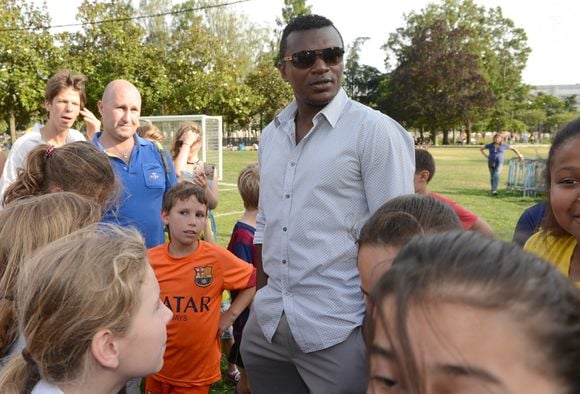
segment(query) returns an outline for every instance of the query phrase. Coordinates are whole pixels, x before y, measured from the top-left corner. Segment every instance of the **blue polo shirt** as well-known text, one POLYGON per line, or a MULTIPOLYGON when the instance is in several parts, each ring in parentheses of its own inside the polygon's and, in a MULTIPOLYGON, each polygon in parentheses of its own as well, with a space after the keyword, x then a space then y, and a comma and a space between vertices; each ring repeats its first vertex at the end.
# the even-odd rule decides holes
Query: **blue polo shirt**
MULTIPOLYGON (((162 203, 164 192, 177 183, 175 172, 171 159, 165 150, 169 172, 167 173, 158 148, 151 142, 142 138, 135 134, 135 144, 128 164, 116 156, 108 155, 113 168, 120 181, 121 191, 117 205, 106 212, 103 221, 107 223, 115 223, 124 227, 133 226, 139 230, 145 239, 147 248, 151 248, 165 242, 161 212, 162 203)), ((99 139, 103 132, 98 132, 93 139, 93 143, 100 149, 105 151, 99 139)))

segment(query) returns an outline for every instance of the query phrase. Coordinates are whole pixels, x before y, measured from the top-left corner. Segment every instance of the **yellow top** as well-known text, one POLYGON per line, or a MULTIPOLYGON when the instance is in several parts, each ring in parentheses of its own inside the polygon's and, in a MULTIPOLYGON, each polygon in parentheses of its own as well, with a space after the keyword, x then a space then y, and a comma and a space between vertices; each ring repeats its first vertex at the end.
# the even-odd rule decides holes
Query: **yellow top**
POLYGON ((557 237, 549 235, 542 231, 539 231, 531 236, 525 244, 523 249, 538 256, 552 264, 567 277, 569 276, 571 261, 577 242, 574 236, 570 235, 566 235, 557 237))

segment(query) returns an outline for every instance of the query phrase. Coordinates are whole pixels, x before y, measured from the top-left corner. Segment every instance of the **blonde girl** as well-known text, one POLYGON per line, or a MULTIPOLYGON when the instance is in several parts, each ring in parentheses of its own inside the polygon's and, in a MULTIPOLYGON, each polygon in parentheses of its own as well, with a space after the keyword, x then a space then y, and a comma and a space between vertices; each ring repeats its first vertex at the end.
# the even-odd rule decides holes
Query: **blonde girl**
POLYGON ((30 257, 35 250, 76 230, 97 222, 101 219, 102 208, 96 203, 71 192, 60 192, 25 199, 14 202, 0 212, 0 358, 20 350, 22 345, 19 339, 15 315, 15 293, 16 279, 24 260, 30 257))
POLYGON ((10 394, 27 392, 64 394, 77 393, 111 394, 120 391, 128 379, 157 372, 162 367, 166 338, 166 325, 173 315, 160 300, 159 287, 147 259, 143 240, 136 230, 101 224, 88 227, 44 247, 23 265, 17 281, 16 301, 18 305, 19 329, 27 344, 21 353, 13 357, 0 376, 0 392, 10 394))
POLYGON ((38 146, 29 153, 24 169, 20 169, 16 180, 9 186, 4 195, 3 203, 5 207, 16 199, 58 191, 68 191, 77 193, 95 201, 105 207, 115 201, 118 189, 116 178, 107 156, 91 143, 82 141, 77 141, 56 148, 50 145, 44 144, 38 146))

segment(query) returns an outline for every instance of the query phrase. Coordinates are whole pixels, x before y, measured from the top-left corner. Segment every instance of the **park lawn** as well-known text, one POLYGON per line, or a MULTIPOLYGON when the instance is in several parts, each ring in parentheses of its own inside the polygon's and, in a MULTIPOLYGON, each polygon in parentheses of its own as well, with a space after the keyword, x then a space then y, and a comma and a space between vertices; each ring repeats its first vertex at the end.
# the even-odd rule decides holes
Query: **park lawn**
MULTIPOLYGON (((505 191, 508 173, 507 160, 516 156, 510 151, 506 152, 506 159, 500 180, 500 193, 498 197, 490 197, 489 174, 486 162, 480 151, 480 146, 434 146, 429 148, 436 161, 436 173, 430 184, 430 190, 448 196, 486 220, 495 230, 496 238, 506 241, 510 241, 517 221, 523 210, 541 199, 541 196, 533 197, 523 197, 521 193, 505 191)), ((244 166, 257 160, 257 151, 223 151, 224 177, 220 184, 218 207, 215 211, 218 233, 218 243, 226 247, 233 226, 243 210, 243 205, 236 187, 237 175, 244 166)), ((526 158, 538 157, 546 159, 549 147, 542 145, 516 145, 526 158)))
MULTIPOLYGON (((532 197, 523 197, 521 193, 505 191, 507 180, 508 166, 506 161, 500 181, 500 192, 498 197, 490 197, 489 175, 487 162, 480 152, 480 146, 436 146, 428 148, 436 160, 436 173, 430 184, 430 190, 448 196, 486 220, 496 232, 496 238, 506 241, 511 241, 515 225, 523 210, 540 200, 542 196, 532 197)), ((243 210, 243 205, 236 186, 237 176, 240 170, 246 165, 257 160, 257 151, 223 151, 223 165, 224 177, 220 184, 218 206, 215 211, 218 233, 218 243, 223 246, 227 246, 233 226, 243 210)), ((549 147, 536 145, 516 146, 526 158, 540 157, 546 159, 549 147)), ((233 393, 233 385, 224 379, 212 386, 211 394, 233 393)), ((506 160, 516 156, 509 150, 506 154, 506 160)), ((222 359, 222 371, 225 371, 225 361, 222 359)))

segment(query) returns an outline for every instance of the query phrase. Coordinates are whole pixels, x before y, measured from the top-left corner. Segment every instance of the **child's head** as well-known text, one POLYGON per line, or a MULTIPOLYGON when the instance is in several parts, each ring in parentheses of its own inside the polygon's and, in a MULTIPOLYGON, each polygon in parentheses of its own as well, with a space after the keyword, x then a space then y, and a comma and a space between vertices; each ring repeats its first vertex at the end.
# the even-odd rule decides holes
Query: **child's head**
POLYGON ((57 148, 44 144, 36 146, 28 155, 25 168, 20 170, 17 179, 10 185, 5 194, 3 202, 5 206, 19 198, 44 194, 57 191, 68 191, 77 193, 94 200, 104 206, 114 201, 118 188, 114 172, 107 156, 90 142, 79 141, 66 144, 57 148))
POLYGON ((370 371, 369 393, 389 392, 385 386, 404 387, 407 393, 459 392, 580 393, 580 380, 577 369, 580 359, 580 294, 573 283, 544 261, 521 250, 518 246, 490 239, 475 232, 450 232, 414 238, 402 248, 389 271, 380 278, 371 295, 373 310, 367 321, 370 371))
POLYGON ((425 149, 415 149, 415 169, 414 182, 415 192, 421 194, 426 194, 428 191, 427 186, 433 177, 435 173, 435 163, 432 155, 425 149))
POLYGON ((83 382, 97 379, 105 391, 111 385, 111 392, 117 392, 130 377, 145 376, 156 372, 162 367, 166 338, 166 326, 173 313, 161 302, 158 283, 147 259, 144 242, 136 230, 100 224, 91 226, 52 243, 37 251, 32 258, 26 261, 18 278, 16 298, 20 333, 25 338, 26 348, 7 365, 0 380, 0 391, 5 392, 11 383, 15 392, 27 392, 39 378, 57 386, 68 385, 77 386, 76 391, 83 391, 83 382))
POLYGON ((97 222, 101 219, 101 207, 96 203, 73 193, 65 192, 60 192, 19 200, 14 202, 0 211, 0 327, 0 355, 4 354, 15 338, 17 333, 14 317, 14 309, 12 301, 14 297, 16 279, 24 260, 32 255, 35 250, 76 230, 97 222))
POLYGON ((163 145, 165 141, 165 137, 163 133, 156 126, 149 122, 146 123, 138 127, 136 133, 141 137, 148 140, 159 143, 163 145))
POLYGON ((208 203, 208 197, 205 189, 197 184, 187 181, 183 181, 172 187, 165 195, 163 199, 162 214, 163 223, 169 228, 169 234, 172 243, 176 243, 180 245, 190 245, 195 244, 204 228, 207 219, 208 203))
POLYGON ((173 140, 170 151, 172 158, 175 159, 179 153, 183 142, 182 138, 186 132, 193 132, 197 136, 194 143, 190 148, 199 150, 201 146, 202 131, 198 124, 193 122, 189 122, 181 125, 175 134, 173 140))
POLYGON ((501 134, 497 133, 493 136, 493 142, 497 144, 499 144, 503 143, 503 136, 501 134))
POLYGON ((546 178, 546 196, 547 202, 543 228, 555 236, 570 234, 580 241, 580 226, 577 222, 580 211, 580 190, 578 186, 580 181, 580 148, 580 118, 572 121, 559 130, 553 139, 549 152, 545 174, 546 178))
POLYGON ((409 239, 418 234, 455 230, 459 230, 462 228, 458 218, 452 208, 430 196, 414 194, 400 196, 389 200, 372 215, 361 229, 358 239, 358 267, 361 280, 361 288, 365 294, 369 292, 378 277, 390 268, 392 262, 398 251, 409 239))
POLYGON ((257 209, 259 200, 259 187, 260 179, 259 166, 257 162, 249 164, 240 171, 237 182, 239 192, 243 201, 244 207, 246 209, 257 209))

